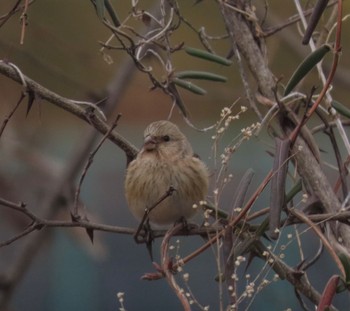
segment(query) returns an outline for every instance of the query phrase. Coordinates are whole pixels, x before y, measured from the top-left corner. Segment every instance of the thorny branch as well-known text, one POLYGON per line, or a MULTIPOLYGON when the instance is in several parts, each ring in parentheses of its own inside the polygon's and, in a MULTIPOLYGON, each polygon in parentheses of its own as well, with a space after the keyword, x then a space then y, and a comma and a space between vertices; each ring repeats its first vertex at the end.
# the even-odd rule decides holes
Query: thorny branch
MULTIPOLYGON (((96 114, 96 111, 89 106, 85 107, 83 106, 90 103, 79 104, 79 102, 63 97, 49 90, 38 83, 22 74, 20 76, 16 70, 9 64, 3 61, 0 61, 0 73, 8 77, 17 82, 21 83, 25 82, 25 87, 29 90, 35 93, 37 97, 41 98, 71 113, 91 125, 102 134, 106 134, 108 132, 109 128, 108 124, 101 117, 96 114)), ((114 131, 109 134, 109 139, 124 151, 128 159, 133 159, 137 152, 137 148, 135 147, 123 137, 114 131)))
MULTIPOLYGON (((116 233, 129 234, 127 235, 135 234, 137 230, 133 228, 130 228, 100 224, 79 219, 79 221, 61 221, 44 219, 31 212, 27 207, 25 203, 21 202, 17 203, 13 202, 0 197, 0 205, 6 207, 23 214, 30 220, 33 226, 30 230, 26 228, 25 231, 28 234, 36 230, 40 230, 44 228, 59 227, 79 227, 83 228, 116 233)), ((340 221, 349 224, 350 212, 345 209, 345 211, 332 214, 316 214, 307 216, 309 220, 316 224, 320 224, 329 221, 340 221)), ((217 234, 217 228, 189 228, 188 235, 198 235, 217 234)), ((155 238, 163 237, 166 231, 162 230, 154 230, 153 234, 155 238)), ((287 223, 290 225, 305 222, 302 220, 292 219, 287 223)), ((194 258, 198 253, 190 255, 182 261, 186 263, 194 258)), ((214 238, 206 243, 203 248, 207 248, 210 244, 215 243, 216 237, 212 237, 214 238)), ((3 241, 0 243, 0 247, 11 244, 13 241, 8 240, 11 242, 3 241)), ((141 228, 139 231, 140 235, 144 234, 141 228)), ((222 230, 221 236, 224 232, 222 230)), ((242 216, 243 218, 244 212, 242 216)))

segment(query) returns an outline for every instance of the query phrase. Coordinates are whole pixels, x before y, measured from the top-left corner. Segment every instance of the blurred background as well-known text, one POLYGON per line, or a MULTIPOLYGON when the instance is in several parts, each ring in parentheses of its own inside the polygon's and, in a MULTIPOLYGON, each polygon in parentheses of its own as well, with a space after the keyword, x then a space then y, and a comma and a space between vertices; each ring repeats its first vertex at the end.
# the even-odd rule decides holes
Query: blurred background
MULTIPOLYGON (((33 236, 28 236, 0 250, 0 279, 12 272, 18 262, 24 258, 28 267, 13 293, 9 310, 116 310, 120 307, 117 292, 125 292, 125 309, 130 310, 180 310, 180 304, 164 280, 150 282, 139 280, 143 273, 155 271, 145 247, 134 242, 132 236, 96 232, 93 246, 83 229, 43 229, 46 236, 39 249, 31 254, 21 253, 33 236)), ((21 25, 19 12, 0 28, 0 59, 16 64, 25 75, 64 97, 82 101, 91 101, 103 97, 130 59, 122 52, 107 50, 102 55, 100 42, 106 42, 111 32, 100 22, 90 0, 48 0, 35 2, 28 8, 28 18, 23 45, 20 44, 21 25)), ((90 125, 38 97, 28 115, 26 103, 22 103, 8 124, 0 140, 0 196, 9 200, 25 202, 30 210, 41 215, 47 193, 55 191, 57 180, 66 171, 91 133, 90 125)), ((117 146, 107 141, 96 155, 82 187, 81 199, 94 222, 135 228, 138 224, 126 207, 123 188, 126 163, 125 155, 117 146)), ((210 127, 219 119, 221 110, 239 99, 233 110, 238 112, 241 105, 248 105, 236 65, 226 67, 190 57, 184 52, 177 52, 172 60, 177 70, 206 70, 226 76, 228 83, 217 83, 200 81, 199 85, 209 91, 204 97, 180 90, 189 113, 191 121, 198 128, 210 127)), ((158 90, 150 91, 151 84, 146 75, 128 68, 129 83, 123 88, 111 117, 122 114, 117 131, 136 146, 141 147, 143 128, 152 121, 168 118, 172 107, 171 99, 158 90)), ((273 144, 266 133, 245 143, 235 153, 228 167, 234 178, 224 192, 222 198, 222 208, 229 210, 233 191, 247 168, 253 168, 255 175, 250 192, 251 194, 271 167, 273 159, 265 152, 272 149, 273 144)), ((268 57, 274 73, 285 83, 298 65, 309 52, 309 48, 302 45, 297 24, 288 28, 267 39, 268 57)), ((217 310, 220 297, 215 254, 211 249, 183 268, 190 273, 189 285, 196 298, 203 306, 210 305, 210 310, 217 310)), ((218 36, 224 34, 224 26, 216 2, 203 0, 194 6, 194 1, 178 1, 183 13, 197 29, 204 25, 207 34, 218 36)), ((249 300, 241 305, 252 310, 300 309, 291 286, 285 282, 273 282, 249 304, 249 300)), ((216 166, 212 138, 214 131, 200 132, 187 125, 176 108, 170 117, 189 138, 195 150, 214 172, 216 166)), ((350 77, 349 42, 349 25, 346 20, 343 27, 343 55, 335 80, 333 93, 336 100, 348 105, 350 77)), ((281 24, 287 18, 297 13, 292 1, 271 1, 264 17, 264 1, 253 1, 266 28, 281 24)), ((19 98, 22 86, 0 75, 0 122, 4 120, 19 98)), ((0 242, 20 232, 27 224, 27 218, 0 206, 0 242)), ((258 120, 249 110, 230 128, 219 145, 220 152, 245 127, 258 120)), ((336 269, 327 262, 327 255, 313 269, 318 291, 323 289, 325 282, 336 269), (320 266, 323 275, 318 274, 320 266)), ((198 37, 185 26, 171 38, 176 43, 199 47, 198 37)), ((179 252, 183 257, 203 243, 197 236, 179 239, 179 252)), ((130 13, 130 1, 110 1, 122 21, 130 13)), ((295 239, 284 252, 291 266, 298 264, 298 249, 295 239)), ((310 256, 317 251, 318 241, 304 233, 305 255, 310 256)), ((303 85, 302 91, 308 91, 313 85, 322 88, 317 74, 313 73, 303 85)), ((217 53, 224 56, 229 52, 229 44, 225 39, 214 44, 217 53)), ((14 5, 13 0, 0 0, 0 15, 6 14, 14 5)), ((325 159, 334 162, 330 147, 320 134, 317 139, 322 139, 325 159)), ((254 209, 265 208, 270 194, 265 190, 254 209)), ((263 262, 256 258, 248 272, 261 270, 263 262)), ((139 8, 149 9, 156 1, 140 1, 139 8)), ((155 241, 154 250, 157 262, 160 242, 155 241)), ((338 297, 340 305, 349 299, 344 295, 338 297)), ((329 55, 324 65, 328 69, 332 59, 329 55)), ((349 3, 344 1, 345 13, 349 13, 349 3)), ((271 280, 274 273, 266 271, 266 277, 271 280)), ((69 219, 66 212, 62 211, 61 219, 69 219)), ((281 240, 276 248, 288 242, 281 240)), ((157 62, 149 63, 156 68, 157 62)))

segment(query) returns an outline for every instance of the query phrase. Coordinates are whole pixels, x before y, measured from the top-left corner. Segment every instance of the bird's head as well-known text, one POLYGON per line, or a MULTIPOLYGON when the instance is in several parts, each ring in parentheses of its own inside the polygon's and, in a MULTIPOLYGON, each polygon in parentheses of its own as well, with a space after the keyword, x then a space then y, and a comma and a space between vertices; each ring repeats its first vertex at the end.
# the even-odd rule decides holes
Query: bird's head
POLYGON ((144 131, 144 144, 142 150, 143 153, 155 153, 160 156, 164 156, 172 158, 175 157, 181 157, 194 154, 188 141, 183 133, 179 129, 176 125, 169 121, 162 120, 151 123, 144 131))

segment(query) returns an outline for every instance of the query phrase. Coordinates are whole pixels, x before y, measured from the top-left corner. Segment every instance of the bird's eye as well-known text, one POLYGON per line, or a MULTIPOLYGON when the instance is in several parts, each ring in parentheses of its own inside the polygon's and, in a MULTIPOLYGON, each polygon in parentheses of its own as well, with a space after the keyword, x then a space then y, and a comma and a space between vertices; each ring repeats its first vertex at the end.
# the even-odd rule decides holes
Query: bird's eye
POLYGON ((161 138, 163 138, 163 141, 167 142, 170 141, 170 137, 167 135, 165 135, 161 138))

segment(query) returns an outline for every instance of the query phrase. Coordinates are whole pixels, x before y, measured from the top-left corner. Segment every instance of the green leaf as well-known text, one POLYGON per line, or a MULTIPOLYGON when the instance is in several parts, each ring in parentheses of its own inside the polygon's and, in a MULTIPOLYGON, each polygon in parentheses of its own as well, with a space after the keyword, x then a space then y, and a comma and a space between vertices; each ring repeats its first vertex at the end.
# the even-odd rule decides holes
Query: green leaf
POLYGON ((192 56, 200 58, 206 60, 210 61, 215 62, 222 65, 229 66, 232 64, 232 61, 225 58, 211 53, 204 50, 194 48, 190 47, 185 47, 185 49, 186 53, 192 56))
POLYGON ((345 274, 345 283, 349 285, 350 283, 350 259, 346 254, 342 253, 341 252, 338 256, 344 268, 345 274))
POLYGON ((332 101, 332 103, 331 104, 334 109, 340 114, 348 118, 350 118, 350 110, 346 107, 337 101, 332 101))
POLYGON ((289 203, 295 196, 296 195, 302 190, 302 183, 300 178, 297 182, 292 188, 286 195, 286 203, 289 203))
POLYGON ((269 219, 267 216, 261 223, 258 227, 255 232, 255 236, 256 238, 265 237, 265 233, 269 228, 269 219))
POLYGON ((208 80, 218 82, 226 82, 227 80, 227 78, 223 76, 208 72, 200 71, 181 71, 183 72, 179 72, 175 73, 175 77, 181 79, 191 79, 208 80))
POLYGON ((99 18, 102 20, 104 19, 105 9, 105 7, 104 0, 94 0, 93 2, 95 5, 96 12, 99 18))
POLYGON ((113 23, 115 27, 119 27, 121 24, 120 22, 117 14, 110 3, 109 0, 104 0, 105 7, 107 11, 110 16, 113 23))
POLYGON ((308 44, 311 37, 322 15, 326 8, 329 1, 330 0, 318 0, 315 6, 314 6, 312 14, 308 22, 308 25, 303 38, 302 43, 304 45, 308 44))
POLYGON ((184 103, 178 91, 174 82, 170 82, 168 86, 168 89, 171 95, 175 101, 175 103, 184 116, 185 117, 187 117, 187 111, 184 103))
POLYGON ((180 87, 181 87, 196 94, 200 95, 204 95, 207 93, 206 90, 205 90, 194 84, 188 81, 182 80, 177 78, 173 78, 172 81, 173 82, 180 87))
POLYGON ((320 47, 313 52, 305 58, 301 64, 298 67, 288 82, 284 93, 284 96, 288 95, 294 88, 309 72, 309 71, 317 65, 331 49, 331 47, 330 46, 325 44, 320 47))

